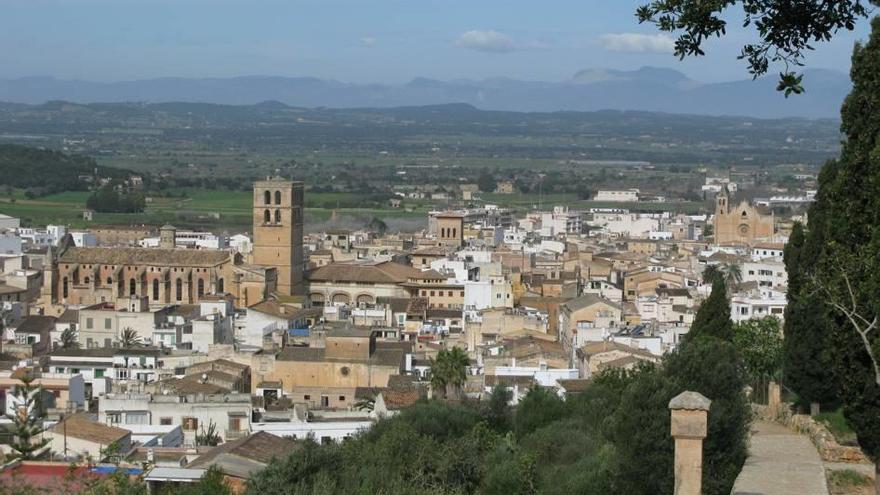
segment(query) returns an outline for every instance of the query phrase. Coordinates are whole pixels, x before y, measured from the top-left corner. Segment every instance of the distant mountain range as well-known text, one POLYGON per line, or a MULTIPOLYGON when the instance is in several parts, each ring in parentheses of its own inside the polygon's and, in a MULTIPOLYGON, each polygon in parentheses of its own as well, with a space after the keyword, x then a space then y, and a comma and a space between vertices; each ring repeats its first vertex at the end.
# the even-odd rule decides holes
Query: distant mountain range
POLYGON ((568 111, 633 110, 706 115, 735 115, 768 118, 791 117, 838 118, 840 105, 852 86, 846 74, 825 70, 806 70, 804 79, 806 93, 785 99, 776 89, 776 77, 717 83, 705 83, 694 80, 673 69, 644 67, 633 71, 594 69, 580 71, 568 80, 560 82, 542 82, 497 78, 482 80, 457 80, 445 81, 417 78, 405 84, 356 84, 306 77, 249 76, 228 78, 161 78, 107 83, 39 77, 0 80, 0 101, 35 104, 56 100, 84 103, 109 102, 197 102, 242 105, 273 101, 297 107, 374 108, 460 103, 467 103, 484 110, 528 111, 568 111))

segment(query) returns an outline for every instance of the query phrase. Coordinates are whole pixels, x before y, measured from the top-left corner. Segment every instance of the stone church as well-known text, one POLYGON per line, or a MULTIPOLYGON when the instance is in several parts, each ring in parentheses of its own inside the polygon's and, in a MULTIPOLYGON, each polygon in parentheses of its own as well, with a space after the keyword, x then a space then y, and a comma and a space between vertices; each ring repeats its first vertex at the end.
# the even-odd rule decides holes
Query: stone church
POLYGON ((768 241, 773 237, 775 228, 775 220, 772 212, 764 208, 752 206, 746 201, 742 201, 734 207, 729 190, 726 186, 716 195, 714 225, 714 240, 716 245, 745 245, 750 246, 757 242, 768 241))
POLYGON ((176 248, 175 243, 175 228, 167 225, 160 229, 160 246, 156 248, 110 247, 75 247, 70 236, 65 237, 56 249, 48 249, 43 265, 43 282, 39 306, 46 315, 60 314, 67 305, 91 305, 105 302, 112 303, 135 296, 146 297, 151 306, 158 307, 173 304, 196 304, 208 296, 231 295, 237 307, 244 308, 264 300, 271 294, 285 296, 303 294, 303 183, 280 179, 268 179, 254 184, 254 246, 252 263, 247 263, 240 255, 231 251, 176 248))

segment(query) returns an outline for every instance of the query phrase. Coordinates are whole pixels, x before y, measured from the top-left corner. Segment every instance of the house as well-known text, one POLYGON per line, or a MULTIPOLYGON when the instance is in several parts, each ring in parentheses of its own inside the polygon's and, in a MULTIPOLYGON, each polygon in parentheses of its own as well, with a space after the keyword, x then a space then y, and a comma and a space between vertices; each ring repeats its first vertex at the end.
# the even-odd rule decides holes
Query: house
POLYGON ((90 419, 84 414, 76 414, 65 418, 44 433, 44 438, 49 439, 49 445, 51 450, 61 455, 66 459, 75 458, 88 458, 100 461, 108 457, 110 452, 122 455, 126 454, 131 448, 131 431, 99 423, 90 419))
POLYGON ((246 437, 217 446, 197 458, 186 466, 187 469, 207 469, 215 465, 224 475, 225 479, 234 493, 241 493, 248 478, 255 473, 264 469, 273 458, 284 458, 297 450, 298 446, 294 441, 264 432, 258 432, 246 437))
POLYGON ((612 331, 620 326, 623 319, 622 307, 618 304, 594 294, 586 294, 563 304, 559 310, 559 340, 568 355, 573 359, 575 350, 589 340, 597 340, 589 336, 612 331))
POLYGON ((588 344, 578 349, 576 355, 576 364, 582 378, 591 378, 596 374, 610 368, 634 369, 641 361, 655 363, 659 361, 659 357, 646 350, 633 347, 613 341, 603 341, 588 344))

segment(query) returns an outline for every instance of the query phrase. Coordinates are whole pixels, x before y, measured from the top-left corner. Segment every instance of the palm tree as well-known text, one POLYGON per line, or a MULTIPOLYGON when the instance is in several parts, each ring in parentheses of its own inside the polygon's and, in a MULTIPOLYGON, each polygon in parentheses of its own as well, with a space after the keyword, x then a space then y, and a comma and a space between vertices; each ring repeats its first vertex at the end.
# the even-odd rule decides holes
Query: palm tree
POLYGON ((711 284, 718 278, 723 277, 723 274, 720 269, 718 265, 709 265, 704 268, 702 275, 702 280, 704 284, 711 284))
POLYGON ((722 269, 724 280, 730 293, 738 285, 742 282, 742 270, 740 265, 736 263, 724 263, 722 269))
POLYGON ((127 327, 122 330, 122 333, 119 339, 120 346, 123 348, 137 347, 143 345, 142 339, 135 330, 129 327, 127 327))
POLYGON ((459 397, 461 390, 465 383, 467 378, 467 368, 469 365, 469 359, 465 351, 458 347, 454 347, 450 350, 441 350, 436 359, 431 361, 431 385, 434 390, 444 389, 445 393, 445 397, 459 397))
POLYGON ((62 349, 75 349, 81 347, 77 340, 77 336, 76 331, 71 328, 66 328, 60 336, 60 345, 62 349))

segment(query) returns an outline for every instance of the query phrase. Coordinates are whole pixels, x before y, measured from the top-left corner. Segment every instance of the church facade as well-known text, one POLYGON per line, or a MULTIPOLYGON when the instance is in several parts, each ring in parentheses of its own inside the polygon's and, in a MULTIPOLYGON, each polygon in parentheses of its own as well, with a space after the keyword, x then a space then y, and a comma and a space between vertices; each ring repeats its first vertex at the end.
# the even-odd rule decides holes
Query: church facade
POLYGON ((176 304, 198 304, 204 297, 230 294, 238 307, 243 308, 256 304, 274 294, 289 296, 304 294, 303 231, 303 183, 274 178, 254 183, 253 223, 254 235, 252 263, 245 263, 242 256, 231 251, 175 248, 175 228, 169 225, 160 228, 160 248, 120 247, 75 247, 70 237, 63 239, 57 249, 49 249, 44 259, 41 296, 37 306, 45 315, 60 314, 68 304, 85 306, 102 303, 112 303, 135 296, 147 299, 153 308, 176 304))
POLYGON ((714 223, 714 242, 718 245, 743 245, 750 246, 758 242, 771 240, 775 232, 775 220, 772 212, 751 205, 746 201, 742 201, 737 205, 732 205, 730 193, 726 186, 716 195, 714 223))

